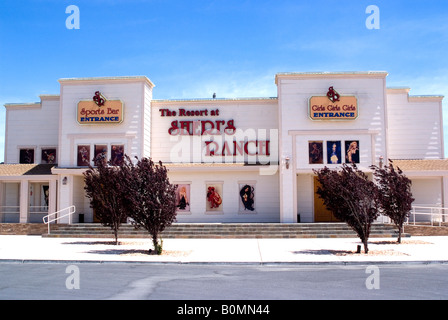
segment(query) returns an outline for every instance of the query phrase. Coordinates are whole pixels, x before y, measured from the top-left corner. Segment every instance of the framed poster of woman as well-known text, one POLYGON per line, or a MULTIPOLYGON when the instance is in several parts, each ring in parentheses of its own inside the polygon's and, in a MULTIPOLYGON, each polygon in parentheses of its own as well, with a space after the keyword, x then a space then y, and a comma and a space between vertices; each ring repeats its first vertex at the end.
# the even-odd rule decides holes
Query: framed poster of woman
POLYGON ((323 141, 310 141, 308 142, 309 148, 309 164, 323 164, 323 141))
POLYGON ((177 184, 176 195, 176 204, 177 212, 180 213, 189 213, 190 211, 190 184, 177 184))
POLYGON ((358 163, 360 162, 359 149, 359 141, 345 141, 345 153, 346 163, 358 163))
POLYGON ((255 185, 252 183, 239 183, 239 195, 240 199, 239 204, 239 213, 255 213, 255 185))
POLYGON ((330 164, 341 164, 341 141, 327 141, 327 163, 330 164))
POLYGON ((209 213, 223 213, 223 184, 224 183, 221 182, 217 183, 206 183, 206 212, 209 213))

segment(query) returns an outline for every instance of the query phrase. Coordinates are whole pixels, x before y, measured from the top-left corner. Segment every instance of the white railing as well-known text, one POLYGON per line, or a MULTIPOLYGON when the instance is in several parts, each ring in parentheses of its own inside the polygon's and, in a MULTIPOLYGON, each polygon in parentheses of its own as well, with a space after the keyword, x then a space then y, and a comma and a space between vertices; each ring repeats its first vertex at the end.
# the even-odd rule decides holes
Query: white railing
POLYGON ((37 214, 41 214, 47 212, 48 214, 48 206, 29 206, 29 213, 32 214, 36 213, 37 214))
POLYGON ((428 220, 422 221, 416 221, 416 217, 417 215, 421 216, 425 216, 429 217, 429 221, 433 227, 435 221, 437 223, 441 226, 442 222, 448 222, 448 208, 439 207, 421 206, 413 206, 410 215, 407 220, 406 225, 411 223, 414 225, 419 222, 428 222, 428 220))
POLYGON ((0 212, 6 214, 19 214, 20 212, 20 206, 0 206, 0 212))
POLYGON ((50 234, 50 223, 61 219, 68 216, 69 218, 69 223, 70 225, 72 221, 71 219, 72 215, 76 212, 76 210, 75 206, 71 206, 66 208, 50 214, 46 216, 43 217, 43 222, 48 225, 48 234, 50 234), (62 213, 66 211, 68 211, 69 212, 59 216, 57 215, 60 213, 62 213))
POLYGON ((15 223, 20 221, 20 206, 0 206, 0 222, 11 222, 15 223))
MULTIPOLYGON (((32 214, 37 213, 39 214, 47 212, 48 214, 48 206, 29 206, 28 209, 29 207, 28 213, 32 214)), ((20 213, 20 206, 0 206, 0 212, 3 213, 20 213)))

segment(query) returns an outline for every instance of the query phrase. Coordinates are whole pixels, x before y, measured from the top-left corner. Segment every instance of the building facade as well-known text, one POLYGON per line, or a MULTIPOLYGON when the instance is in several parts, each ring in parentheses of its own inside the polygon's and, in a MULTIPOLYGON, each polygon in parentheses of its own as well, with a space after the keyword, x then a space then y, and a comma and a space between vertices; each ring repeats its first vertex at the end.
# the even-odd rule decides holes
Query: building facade
POLYGON ((393 159, 412 180, 415 204, 444 207, 448 201, 448 163, 444 158, 442 96, 409 96, 409 88, 386 88, 386 72, 353 72, 325 73, 280 73, 274 76, 278 91, 277 97, 265 98, 162 100, 153 99, 154 84, 146 77, 119 77, 60 79, 60 93, 56 95, 41 95, 39 103, 21 104, 6 104, 5 164, 0 165, 0 222, 22 223, 41 222, 43 216, 74 205, 77 211, 72 219, 64 218, 60 222, 95 222, 95 215, 84 193, 83 172, 99 157, 118 163, 126 153, 131 157, 148 157, 167 166, 170 182, 178 185, 178 222, 274 222, 287 223, 332 221, 333 218, 316 195, 317 182, 312 170, 324 167, 336 168, 344 163, 354 163, 365 172, 370 172, 369 167, 393 159))

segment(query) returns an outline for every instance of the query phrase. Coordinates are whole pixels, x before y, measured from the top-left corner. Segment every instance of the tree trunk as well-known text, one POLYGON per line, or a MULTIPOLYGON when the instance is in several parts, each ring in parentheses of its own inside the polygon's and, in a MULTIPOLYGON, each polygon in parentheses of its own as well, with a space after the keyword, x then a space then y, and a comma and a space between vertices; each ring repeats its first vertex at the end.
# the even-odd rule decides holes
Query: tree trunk
MULTIPOLYGON (((162 252, 162 244, 159 244, 158 238, 158 234, 153 234, 152 239, 154 250, 155 254, 160 255, 162 252)), ((149 252, 152 253, 152 251, 150 248, 149 252)))
POLYGON ((114 231, 115 243, 115 245, 118 245, 118 231, 116 228, 114 231))
POLYGON ((152 240, 154 249, 157 253, 157 244, 158 246, 157 240, 157 236, 153 236, 153 239, 152 240))
POLYGON ((363 240, 364 248, 364 253, 367 254, 368 254, 368 239, 366 236, 363 240))

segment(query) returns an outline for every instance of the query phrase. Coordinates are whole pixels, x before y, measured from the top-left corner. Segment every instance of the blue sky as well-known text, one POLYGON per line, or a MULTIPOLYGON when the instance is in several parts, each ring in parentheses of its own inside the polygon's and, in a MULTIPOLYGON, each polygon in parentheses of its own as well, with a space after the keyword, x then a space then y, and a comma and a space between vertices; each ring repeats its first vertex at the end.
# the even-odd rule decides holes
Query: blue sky
MULTIPOLYGON (((404 1, 350 0, 328 1, 202 0, 181 1, 143 0, 34 0, 0 0, 0 104, 15 102, 38 102, 40 94, 59 94, 59 78, 79 77, 145 75, 155 83, 154 99, 211 97, 214 91, 219 98, 277 96, 274 75, 279 72, 331 71, 388 71, 387 85, 391 87, 410 87, 413 95, 431 94, 444 95, 444 118, 448 127, 448 0, 404 1), (370 4, 379 7, 379 29, 366 29, 366 9, 370 4), (66 19, 71 15, 65 12, 69 4, 79 7, 80 29, 66 29, 66 19)), ((4 108, 0 107, 0 162, 3 158, 4 128, 4 108)), ((444 140, 448 151, 448 137, 444 140)))

